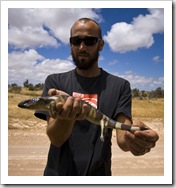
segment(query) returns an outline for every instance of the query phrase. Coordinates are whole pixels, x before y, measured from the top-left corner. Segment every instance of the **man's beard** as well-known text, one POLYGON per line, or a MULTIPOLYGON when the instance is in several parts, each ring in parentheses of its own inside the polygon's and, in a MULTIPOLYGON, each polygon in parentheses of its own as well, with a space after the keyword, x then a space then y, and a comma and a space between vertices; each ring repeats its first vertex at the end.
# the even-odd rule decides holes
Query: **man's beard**
MULTIPOLYGON (((71 52, 72 58, 75 65, 77 67, 82 70, 87 70, 93 66, 98 60, 99 56, 99 51, 98 49, 88 61, 84 59, 80 60, 79 61, 78 57, 75 56, 71 50, 71 52)), ((82 52, 82 54, 87 54, 84 52, 82 52)))

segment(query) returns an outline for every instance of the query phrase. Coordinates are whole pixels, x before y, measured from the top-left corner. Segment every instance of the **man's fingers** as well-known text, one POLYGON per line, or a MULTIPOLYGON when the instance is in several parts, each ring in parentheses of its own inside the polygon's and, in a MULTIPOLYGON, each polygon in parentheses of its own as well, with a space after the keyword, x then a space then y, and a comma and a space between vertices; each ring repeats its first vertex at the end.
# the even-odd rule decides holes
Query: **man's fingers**
POLYGON ((63 104, 62 110, 61 108, 60 110, 61 106, 58 106, 59 109, 57 110, 58 114, 61 118, 65 119, 69 118, 69 115, 72 109, 72 108, 74 101, 73 97, 68 97, 68 98, 65 103, 66 104, 63 104), (59 110, 61 111, 58 111, 59 110))
POLYGON ((142 138, 140 139, 146 140, 150 142, 156 142, 159 138, 158 134, 154 131, 151 129, 144 131, 138 131, 134 132, 134 135, 138 137, 138 138, 142 138))
POLYGON ((147 149, 141 148, 140 150, 136 150, 135 148, 130 147, 130 150, 133 155, 138 156, 144 155, 146 153, 150 152, 151 149, 149 148, 145 148, 147 149))
POLYGON ((76 118, 77 115, 81 113, 81 107, 80 102, 82 100, 78 98, 74 98, 74 101, 71 112, 70 113, 70 117, 72 118, 76 118))
POLYGON ((77 116, 77 120, 81 120, 85 119, 85 118, 89 111, 90 110, 89 105, 85 104, 82 105, 81 113, 77 116))
POLYGON ((134 135, 144 140, 150 141, 151 142, 155 142, 159 139, 159 135, 148 126, 143 123, 144 122, 139 121, 135 121, 133 124, 133 125, 142 127, 146 127, 150 129, 148 130, 142 131, 138 131, 134 132, 134 135))
POLYGON ((71 97, 72 96, 68 97, 65 103, 64 104, 60 102, 56 104, 56 110, 58 115, 57 117, 62 119, 75 120, 81 120, 85 119, 86 116, 89 110, 88 105, 83 103, 84 102, 80 100, 82 99, 71 97))
POLYGON ((48 94, 50 96, 57 95, 57 90, 53 88, 51 89, 49 89, 48 94))
MULTIPOLYGON (((124 139, 125 139, 129 149, 131 152, 133 154, 137 156, 140 155, 142 155, 150 151, 150 149, 154 147, 155 145, 155 141, 148 141, 144 135, 141 138, 136 135, 134 134, 136 133, 132 133, 127 131, 125 135, 124 134, 124 139)), ((135 131, 137 132, 147 132, 148 130, 146 131, 135 131)), ((144 133, 146 134, 148 133, 144 133)))
MULTIPOLYGON (((85 119, 86 116, 90 109, 89 110, 89 105, 85 104, 81 99, 72 97, 68 97, 65 103, 60 103, 56 104, 57 117, 63 119, 81 120, 85 119)), ((65 92, 52 88, 50 90, 49 88, 48 94, 49 96, 60 95, 65 95, 70 96, 65 92)))
POLYGON ((64 92, 65 91, 58 90, 54 88, 50 88, 52 89, 49 89, 48 94, 50 96, 58 95, 56 96, 63 95, 67 95, 68 97, 68 93, 64 92))

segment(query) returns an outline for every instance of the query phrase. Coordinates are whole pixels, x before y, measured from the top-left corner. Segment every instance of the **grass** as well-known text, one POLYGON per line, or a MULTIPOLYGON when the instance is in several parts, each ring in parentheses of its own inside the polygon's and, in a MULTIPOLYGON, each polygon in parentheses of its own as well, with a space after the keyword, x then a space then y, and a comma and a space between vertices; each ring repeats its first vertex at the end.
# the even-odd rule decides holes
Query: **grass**
MULTIPOLYGON (((155 118, 159 118, 163 119, 164 115, 164 99, 160 99, 144 100, 133 99, 132 104, 132 113, 133 119, 142 119, 155 118)), ((21 109, 17 106, 20 101, 28 99, 39 96, 41 95, 42 91, 28 91, 28 90, 23 88, 20 94, 15 94, 9 93, 8 98, 8 104, 9 120, 13 118, 14 119, 27 120, 36 118, 34 119, 36 120, 37 118, 33 116, 34 112, 35 111, 29 110, 21 109)))
POLYGON ((133 99, 132 104, 132 114, 133 118, 147 119, 150 118, 159 118, 163 119, 164 115, 164 99, 157 99, 143 100, 133 99))
POLYGON ((8 110, 9 116, 8 114, 9 119, 13 119, 12 118, 16 119, 20 119, 27 120, 31 118, 34 118, 33 113, 34 115, 34 111, 30 110, 28 110, 22 109, 17 106, 20 101, 41 96, 42 92, 43 91, 30 91, 26 88, 22 88, 22 89, 19 94, 11 93, 8 94, 8 110))
POLYGON ((17 106, 20 101, 25 100, 31 98, 31 96, 16 94, 9 94, 8 99, 8 114, 9 120, 13 118, 16 119, 22 119, 26 120, 31 118, 33 115, 34 111, 27 110, 23 109, 21 109, 17 106))
POLYGON ((20 92, 21 95, 27 95, 37 97, 37 96, 41 96, 42 92, 42 90, 36 91, 31 91, 27 89, 29 88, 24 88, 24 86, 20 92))

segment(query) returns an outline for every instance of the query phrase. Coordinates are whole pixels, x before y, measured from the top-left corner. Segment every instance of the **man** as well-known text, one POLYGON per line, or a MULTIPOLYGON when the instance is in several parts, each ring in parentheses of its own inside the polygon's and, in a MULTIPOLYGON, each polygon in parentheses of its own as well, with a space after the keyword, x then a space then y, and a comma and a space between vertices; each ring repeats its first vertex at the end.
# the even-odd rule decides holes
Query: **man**
MULTIPOLYGON (((80 99, 88 101, 103 113, 114 120, 130 125, 132 125, 131 108, 131 91, 129 82, 126 80, 112 75, 106 72, 102 69, 98 67, 98 63, 99 51, 103 50, 104 42, 102 39, 101 28, 95 21, 87 18, 81 18, 73 24, 70 34, 70 46, 73 59, 77 69, 65 73, 49 75, 45 82, 45 87, 42 96, 53 95, 70 95, 65 104, 59 102, 56 106, 57 112, 57 118, 50 117, 48 113, 44 111, 36 111, 35 115, 40 118, 47 120, 47 134, 51 142, 51 144, 48 156, 48 161, 45 170, 44 175, 56 176, 77 175, 93 176, 100 175, 111 175, 111 142, 112 130, 107 128, 104 141, 103 143, 100 139, 100 126, 95 125, 85 120, 86 115, 89 109, 85 103, 80 111, 80 99)), ((127 131, 117 130, 116 133, 117 143, 120 148, 125 151, 130 151, 134 156, 142 155, 150 151, 151 148, 155 146, 155 142, 159 139, 157 133, 150 129, 145 131, 137 131, 133 133, 127 131)), ((143 122, 138 122, 138 126, 142 126, 143 122)))

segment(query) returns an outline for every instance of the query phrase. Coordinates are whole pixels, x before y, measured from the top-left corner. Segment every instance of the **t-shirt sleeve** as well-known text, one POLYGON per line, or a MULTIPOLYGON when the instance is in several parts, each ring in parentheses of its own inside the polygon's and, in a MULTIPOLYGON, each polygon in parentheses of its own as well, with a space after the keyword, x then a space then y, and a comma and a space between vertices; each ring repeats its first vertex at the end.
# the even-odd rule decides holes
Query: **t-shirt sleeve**
POLYGON ((116 108, 115 117, 113 118, 116 118, 118 114, 122 113, 128 117, 132 120, 131 109, 132 102, 131 91, 130 83, 127 81, 125 81, 121 90, 121 92, 118 102, 118 107, 116 108))

